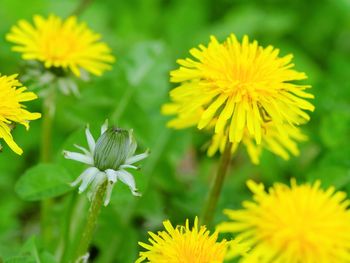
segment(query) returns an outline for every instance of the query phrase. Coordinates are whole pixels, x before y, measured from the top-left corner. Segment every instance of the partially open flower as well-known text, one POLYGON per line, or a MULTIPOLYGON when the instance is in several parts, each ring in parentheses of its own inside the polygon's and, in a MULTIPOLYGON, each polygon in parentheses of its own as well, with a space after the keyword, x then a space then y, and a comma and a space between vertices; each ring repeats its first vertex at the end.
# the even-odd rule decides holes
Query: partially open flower
POLYGON ((133 175, 125 169, 138 169, 138 167, 133 164, 148 157, 148 151, 142 154, 134 155, 137 147, 137 144, 133 136, 133 131, 114 127, 108 128, 107 120, 101 128, 101 134, 96 143, 88 127, 86 129, 86 134, 89 150, 83 147, 76 145, 74 145, 84 153, 63 151, 65 158, 74 160, 90 165, 72 184, 73 187, 79 184, 79 193, 83 192, 89 187, 89 199, 94 195, 101 184, 108 180, 108 181, 104 205, 108 205, 114 184, 119 180, 121 181, 129 187, 133 195, 139 196, 133 175))

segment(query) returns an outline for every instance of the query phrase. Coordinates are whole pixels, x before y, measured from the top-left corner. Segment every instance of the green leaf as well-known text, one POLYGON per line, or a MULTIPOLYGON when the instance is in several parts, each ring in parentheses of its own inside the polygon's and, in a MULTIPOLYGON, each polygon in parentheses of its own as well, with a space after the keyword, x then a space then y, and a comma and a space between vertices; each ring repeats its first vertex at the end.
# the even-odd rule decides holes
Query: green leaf
MULTIPOLYGON (((58 263, 50 253, 46 251, 40 252, 38 248, 38 244, 37 240, 35 236, 31 236, 25 243, 20 250, 19 254, 5 260, 5 263, 58 263)), ((2 262, 1 260, 0 258, 0 262, 2 262)))
POLYGON ((46 263, 57 263, 57 262, 53 255, 50 253, 46 251, 45 251, 41 253, 40 256, 41 262, 46 263))
POLYGON ((4 263, 36 263, 36 262, 33 258, 32 256, 16 256, 12 257, 4 261, 4 263))
POLYGON ((69 191, 72 188, 68 185, 72 180, 65 168, 59 165, 55 164, 39 164, 27 170, 20 178, 17 182, 15 188, 16 193, 23 199, 29 201, 35 201, 50 198, 61 195, 69 191))
POLYGON ((35 236, 33 236, 27 240, 20 250, 19 254, 16 256, 9 258, 5 260, 5 263, 41 263, 39 256, 38 251, 36 244, 36 240, 35 236))

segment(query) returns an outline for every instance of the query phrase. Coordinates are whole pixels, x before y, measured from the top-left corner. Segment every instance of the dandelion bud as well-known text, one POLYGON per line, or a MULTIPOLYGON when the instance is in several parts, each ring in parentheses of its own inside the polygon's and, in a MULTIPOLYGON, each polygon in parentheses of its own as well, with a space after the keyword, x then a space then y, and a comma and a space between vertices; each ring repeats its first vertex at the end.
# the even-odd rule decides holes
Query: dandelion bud
POLYGON ((94 196, 100 185, 104 183, 107 179, 108 182, 105 197, 104 204, 107 206, 110 200, 113 187, 117 181, 120 181, 128 186, 134 196, 141 196, 137 189, 134 177, 128 170, 131 169, 138 169, 138 167, 134 164, 148 157, 149 151, 140 154, 134 155, 137 147, 137 144, 133 136, 132 130, 127 130, 119 128, 108 128, 108 122, 106 121, 101 128, 101 134, 96 143, 91 133, 88 126, 85 132, 89 148, 87 149, 78 145, 75 145, 82 153, 63 151, 65 158, 81 162, 90 166, 70 185, 75 186, 80 184, 79 189, 79 193, 83 192, 88 189, 88 195, 89 199, 94 196))
POLYGON ((118 170, 119 166, 124 163, 128 156, 129 151, 129 147, 131 142, 130 132, 128 130, 117 128, 110 128, 100 136, 96 143, 96 146, 93 158, 94 158, 94 162, 97 168, 103 171, 109 169, 118 170))

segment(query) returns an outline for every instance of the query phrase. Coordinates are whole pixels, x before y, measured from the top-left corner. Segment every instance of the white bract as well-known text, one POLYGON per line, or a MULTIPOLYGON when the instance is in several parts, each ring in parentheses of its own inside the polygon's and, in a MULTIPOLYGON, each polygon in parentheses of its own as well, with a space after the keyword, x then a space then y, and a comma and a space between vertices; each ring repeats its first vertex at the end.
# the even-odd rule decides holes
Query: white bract
POLYGON ((73 145, 77 148, 82 151, 82 153, 66 151, 63 152, 65 158, 77 161, 89 165, 75 181, 71 184, 73 187, 79 184, 79 194, 89 188, 88 196, 90 200, 94 195, 101 184, 108 180, 104 202, 105 207, 109 202, 114 184, 119 180, 129 187, 133 195, 140 196, 140 193, 138 193, 133 175, 125 169, 138 169, 138 167, 133 164, 144 159, 149 155, 148 151, 142 154, 134 155, 137 147, 137 143, 134 139, 132 130, 126 130, 118 128, 108 128, 108 122, 106 121, 101 128, 101 134, 96 143, 88 127, 86 128, 85 132, 89 148, 87 149, 78 145, 73 145))

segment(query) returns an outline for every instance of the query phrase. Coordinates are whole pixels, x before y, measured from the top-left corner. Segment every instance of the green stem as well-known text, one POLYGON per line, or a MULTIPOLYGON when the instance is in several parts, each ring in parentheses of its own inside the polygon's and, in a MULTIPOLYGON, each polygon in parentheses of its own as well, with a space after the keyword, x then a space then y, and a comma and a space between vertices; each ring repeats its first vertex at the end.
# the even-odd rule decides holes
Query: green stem
POLYGON ((52 135, 52 127, 54 115, 54 95, 52 91, 45 98, 43 103, 42 124, 41 150, 41 161, 46 163, 51 161, 52 135))
POLYGON ((82 14, 89 6, 92 2, 94 0, 81 0, 78 5, 72 13, 71 15, 74 16, 78 16, 82 14))
MULTIPOLYGON (((49 85, 48 89, 48 93, 45 97, 43 102, 42 119, 41 149, 40 150, 40 158, 42 162, 47 163, 51 161, 52 141, 52 128, 54 116, 55 104, 55 87, 49 85)), ((52 205, 52 199, 45 199, 47 200, 42 200, 41 205, 41 230, 43 239, 47 245, 50 241, 51 237, 51 226, 49 218, 50 208, 52 205)))
POLYGON ((220 195, 225 177, 227 173, 231 158, 231 153, 232 145, 233 144, 228 141, 226 143, 224 151, 221 157, 221 158, 215 179, 210 191, 208 198, 203 211, 204 211, 202 215, 202 222, 203 224, 208 226, 209 227, 212 221, 220 195))
POLYGON ((98 188, 92 201, 89 209, 88 216, 83 232, 81 236, 79 244, 75 258, 74 263, 79 263, 81 258, 87 253, 90 243, 91 243, 97 220, 103 201, 106 190, 107 185, 107 181, 106 181, 98 188))
POLYGON ((120 121, 120 117, 123 115, 126 108, 135 90, 135 87, 131 87, 133 88, 126 89, 123 94, 121 99, 118 104, 118 106, 112 113, 110 119, 116 123, 117 123, 120 121))

